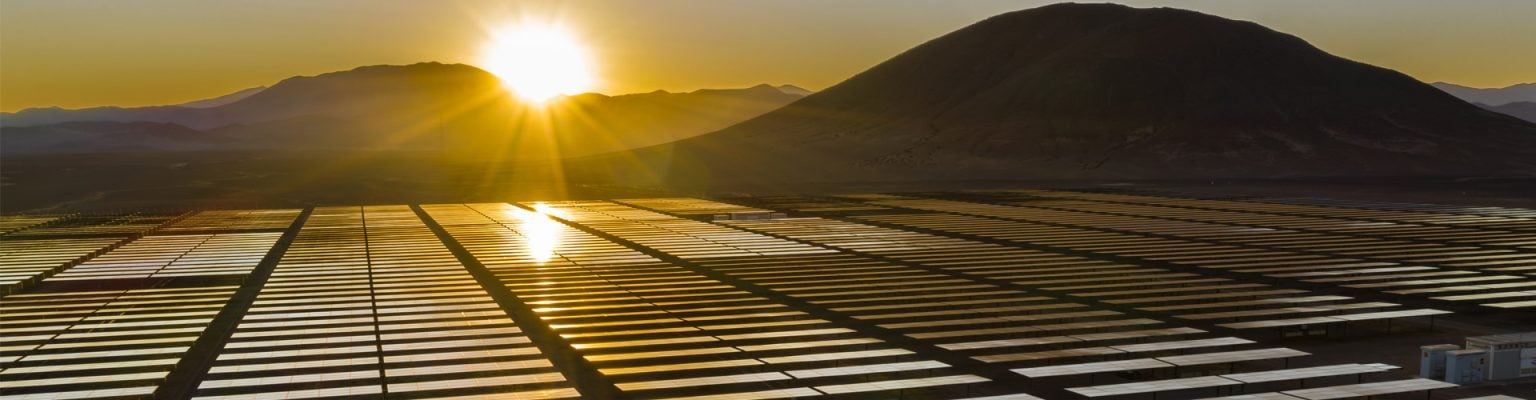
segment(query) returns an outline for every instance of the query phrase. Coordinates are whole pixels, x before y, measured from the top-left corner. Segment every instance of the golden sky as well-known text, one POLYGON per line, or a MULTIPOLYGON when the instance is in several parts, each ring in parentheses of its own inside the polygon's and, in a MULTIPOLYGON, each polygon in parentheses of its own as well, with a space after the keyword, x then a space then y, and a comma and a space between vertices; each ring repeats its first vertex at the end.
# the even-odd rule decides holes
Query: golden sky
MULTIPOLYGON (((0 2, 0 111, 47 106, 74 108, 104 105, 136 106, 179 103, 269 84, 290 76, 324 73, 366 65, 436 61, 475 64, 491 29, 523 18, 556 19, 591 47, 597 91, 612 94, 664 89, 673 91, 788 83, 821 90, 924 41, 996 14, 1051 3, 1027 0, 616 0, 552 1, 398 0, 4 0, 0 2)), ((1334 54, 1401 71, 1425 81, 1446 81, 1484 88, 1536 81, 1536 0, 1150 0, 1120 2, 1136 6, 1171 6, 1252 21, 1299 36, 1334 54)))

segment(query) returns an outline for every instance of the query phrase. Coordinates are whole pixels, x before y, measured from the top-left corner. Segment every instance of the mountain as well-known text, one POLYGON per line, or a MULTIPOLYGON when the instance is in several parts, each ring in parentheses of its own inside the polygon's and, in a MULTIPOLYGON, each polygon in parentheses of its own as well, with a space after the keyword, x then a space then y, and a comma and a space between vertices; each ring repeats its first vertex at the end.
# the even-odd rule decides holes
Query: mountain
POLYGON ((78 109, 66 109, 55 107, 26 109, 13 113, 0 113, 0 127, 32 127, 71 122, 145 122, 174 123, 186 125, 197 125, 195 115, 199 112, 192 108, 177 106, 122 107, 109 106, 78 109))
MULTIPOLYGON (((490 74, 470 66, 423 63, 408 66, 371 66, 308 77, 295 77, 286 79, 231 103, 207 108, 176 106, 161 106, 130 108, 102 107, 74 110, 52 108, 23 110, 14 114, 0 115, 7 127, 44 125, 61 122, 94 121, 172 123, 200 130, 206 130, 241 124, 251 124, 302 116, 323 115, 356 118, 362 113, 400 111, 399 107, 415 107, 430 106, 475 96, 485 97, 499 86, 498 80, 490 74)), ((420 114, 420 110, 407 110, 410 115, 420 114)))
MULTIPOLYGON (((767 112, 803 97, 766 85, 744 89, 701 90, 687 93, 658 92, 616 96, 587 94, 554 99, 543 108, 531 107, 509 96, 497 77, 469 65, 423 63, 405 66, 372 66, 314 76, 289 78, 263 89, 242 91, 243 97, 224 104, 203 108, 175 106, 73 110, 31 109, 5 116, 5 153, 56 152, 61 148, 32 148, 26 143, 55 143, 20 136, 67 132, 75 137, 99 128, 100 133, 124 131, 125 123, 138 129, 164 128, 169 134, 192 130, 204 135, 175 137, 189 142, 172 145, 157 141, 146 149, 275 150, 418 150, 448 152, 461 159, 537 159, 587 155, 659 144, 713 131, 767 112), (103 122, 82 125, 77 122, 103 122)), ((114 146, 92 146, 90 141, 72 140, 74 152, 110 151, 114 146)))
MULTIPOLYGON (((561 125, 556 131, 574 132, 591 140, 612 139, 607 148, 630 149, 675 141, 718 130, 783 106, 805 96, 768 85, 759 85, 745 89, 703 89, 685 93, 658 92, 612 96, 597 94, 585 94, 557 99, 553 105, 564 109, 566 114, 582 118, 560 118, 554 122, 561 125), (585 126, 577 126, 574 122, 587 121, 585 126)), ((607 151, 586 148, 578 151, 563 151, 566 157, 600 153, 607 151)))
POLYGON ((211 108, 229 104, 241 100, 266 89, 263 85, 257 87, 249 88, 218 97, 189 102, 176 105, 177 107, 192 108, 211 108))
POLYGON ((149 150, 164 150, 185 151, 209 149, 211 144, 204 140, 205 133, 175 124, 150 122, 68 122, 32 127, 4 127, 4 135, 0 137, 0 150, 7 154, 24 153, 50 154, 79 152, 82 148, 97 151, 119 152, 149 150))
POLYGON ((236 123, 206 116, 207 112, 202 110, 227 105, 244 99, 263 91, 267 87, 254 87, 217 97, 174 105, 141 107, 118 107, 112 106, 77 109, 64 109, 56 107, 25 109, 15 113, 0 113, 0 126, 11 127, 31 127, 70 122, 148 122, 171 123, 202 128, 213 128, 236 123))
POLYGON ((1484 104, 1477 104, 1479 106, 1492 111, 1516 117, 1529 122, 1536 123, 1536 102, 1525 101, 1509 103, 1497 106, 1492 106, 1484 104))
POLYGON ((1501 88, 1475 88, 1443 82, 1436 82, 1431 85, 1468 102, 1485 104, 1497 106, 1515 102, 1536 102, 1536 83, 1527 83, 1517 84, 1501 88))
POLYGON ((683 188, 784 187, 798 183, 1023 179, 1135 179, 1337 177, 1530 173, 1536 163, 1536 125, 1484 110, 1397 72, 1332 56, 1298 38, 1257 25, 1179 9, 1141 9, 1109 4, 1061 4, 998 15, 920 45, 847 80, 780 109, 717 132, 634 152, 580 160, 569 167, 592 175, 621 170, 616 179, 637 183, 654 178, 683 188))
POLYGON ((777 87, 777 89, 784 93, 789 94, 801 96, 806 96, 815 93, 811 91, 794 85, 786 84, 777 87))

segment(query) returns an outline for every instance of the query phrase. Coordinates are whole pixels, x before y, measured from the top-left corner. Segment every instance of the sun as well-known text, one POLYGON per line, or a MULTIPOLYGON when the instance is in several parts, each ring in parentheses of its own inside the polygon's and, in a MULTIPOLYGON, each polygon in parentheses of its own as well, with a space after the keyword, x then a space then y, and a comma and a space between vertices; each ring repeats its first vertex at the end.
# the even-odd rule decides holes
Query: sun
POLYGON ((485 46, 481 67, 498 76, 507 88, 526 101, 541 104, 556 96, 577 94, 590 91, 594 82, 588 50, 570 32, 558 25, 526 22, 507 26, 492 32, 490 42, 485 46))

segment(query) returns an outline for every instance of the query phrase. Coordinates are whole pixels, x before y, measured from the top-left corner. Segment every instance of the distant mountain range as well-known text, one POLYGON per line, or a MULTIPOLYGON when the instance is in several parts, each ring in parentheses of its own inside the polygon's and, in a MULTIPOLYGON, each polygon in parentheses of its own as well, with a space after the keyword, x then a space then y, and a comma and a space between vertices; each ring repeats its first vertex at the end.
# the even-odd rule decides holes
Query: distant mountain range
POLYGON ((1526 121, 1536 123, 1536 83, 1517 84, 1501 88, 1474 88, 1442 82, 1436 82, 1431 85, 1461 99, 1489 110, 1516 117, 1526 121))
POLYGON ((1477 107, 1400 73, 1330 55, 1296 37, 1255 24, 1172 8, 1140 9, 1110 4, 1058 4, 1000 15, 927 42, 836 85, 780 109, 720 131, 634 152, 582 159, 569 168, 593 174, 616 170, 630 173, 616 179, 633 182, 660 175, 668 185, 712 189, 746 187, 772 188, 808 182, 938 181, 964 179, 1127 179, 1349 177, 1529 174, 1536 170, 1536 125, 1477 107))
POLYGON ((1536 102, 1522 101, 1509 103, 1497 106, 1491 106, 1484 104, 1478 104, 1479 106, 1489 110, 1516 117, 1531 122, 1536 123, 1536 102))
POLYGON ((1519 102, 1536 102, 1536 83, 1527 83, 1517 84, 1501 88, 1475 88, 1444 82, 1436 82, 1431 85, 1466 101, 1494 106, 1499 106, 1510 103, 1519 102))
POLYGON ((586 94, 555 99, 545 111, 530 107, 510 97, 496 77, 473 66, 423 63, 405 66, 372 66, 309 77, 288 78, 268 88, 256 87, 216 98, 178 105, 130 108, 104 107, 75 110, 53 108, 31 109, 0 115, 5 132, 2 150, 6 153, 72 153, 159 150, 306 150, 373 149, 455 151, 470 157, 496 157, 506 159, 534 159, 602 153, 663 143, 716 130, 777 108, 804 97, 806 90, 789 85, 672 93, 663 91, 617 96, 586 94))
POLYGON ((192 108, 210 108, 217 107, 233 103, 239 101, 256 94, 267 88, 263 86, 249 88, 225 95, 212 98, 189 102, 176 105, 177 107, 192 108))

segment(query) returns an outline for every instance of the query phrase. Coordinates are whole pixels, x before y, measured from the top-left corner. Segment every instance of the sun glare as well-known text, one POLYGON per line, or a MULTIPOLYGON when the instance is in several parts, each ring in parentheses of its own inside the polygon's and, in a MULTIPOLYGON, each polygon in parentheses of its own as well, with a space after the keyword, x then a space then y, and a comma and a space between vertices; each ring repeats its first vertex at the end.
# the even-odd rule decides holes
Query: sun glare
POLYGON ((587 49, 568 31, 557 25, 534 23, 522 23, 508 26, 492 32, 491 41, 485 48, 481 67, 498 76, 507 88, 526 101, 541 104, 556 96, 578 94, 591 90, 594 81, 587 49))
POLYGON ((510 210, 512 216, 521 221, 517 230, 524 236, 527 255, 537 263, 542 264, 551 260, 560 246, 565 226, 550 216, 564 217, 563 213, 541 202, 535 204, 535 211, 529 211, 519 208, 514 208, 510 210))

